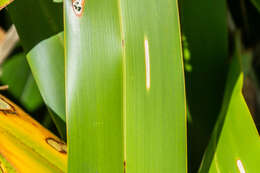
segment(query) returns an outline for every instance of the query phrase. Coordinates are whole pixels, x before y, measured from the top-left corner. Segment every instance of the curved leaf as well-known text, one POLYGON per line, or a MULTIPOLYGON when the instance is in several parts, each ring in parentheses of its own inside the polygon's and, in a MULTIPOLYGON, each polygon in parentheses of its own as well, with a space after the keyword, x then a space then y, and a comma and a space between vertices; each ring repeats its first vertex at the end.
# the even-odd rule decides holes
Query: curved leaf
POLYGON ((41 42, 30 51, 27 55, 27 59, 31 68, 32 72, 40 91, 43 98, 45 102, 62 120, 66 121, 65 114, 65 83, 64 79, 65 75, 64 74, 64 49, 63 32, 61 33, 41 42))

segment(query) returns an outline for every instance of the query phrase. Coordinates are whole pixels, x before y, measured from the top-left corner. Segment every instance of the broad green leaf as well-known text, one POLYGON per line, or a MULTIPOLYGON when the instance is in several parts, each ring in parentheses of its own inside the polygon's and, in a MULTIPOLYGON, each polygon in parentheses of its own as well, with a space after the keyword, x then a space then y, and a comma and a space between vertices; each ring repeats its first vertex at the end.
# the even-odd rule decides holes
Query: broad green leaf
POLYGON ((2 69, 3 74, 1 75, 0 79, 2 83, 8 85, 8 90, 14 97, 15 98, 19 100, 25 108, 29 111, 34 111, 38 108, 43 104, 43 101, 40 94, 34 79, 33 78, 29 67, 26 61, 25 56, 22 52, 12 57, 3 64, 2 69))
POLYGON ((228 172, 235 173, 254 172, 259 169, 259 165, 260 159, 258 156, 260 153, 260 142, 259 135, 256 128, 253 120, 242 94, 243 80, 243 73, 241 67, 241 58, 238 49, 234 57, 231 65, 226 88, 222 110, 216 125, 209 145, 206 152, 202 163, 199 172, 208 172, 212 173, 219 172, 228 172))
POLYGON ((184 58, 185 66, 192 70, 186 70, 185 75, 187 90, 187 101, 192 119, 192 123, 190 123, 188 128, 189 142, 188 146, 189 154, 189 169, 192 173, 197 171, 205 149, 207 145, 222 104, 224 89, 228 66, 227 32, 226 9, 226 1, 224 0, 211 1, 207 0, 179 0, 180 4, 181 24, 182 32, 185 36, 184 41, 184 46, 186 41, 186 49, 184 48, 184 58))
POLYGON ((123 134, 123 87, 122 55, 119 11, 117 1, 113 0, 109 1, 102 0, 102 1, 91 0, 85 1, 82 16, 77 16, 73 9, 71 0, 65 0, 65 17, 66 69, 66 104, 68 137, 67 139, 69 147, 68 172, 83 172, 122 173, 124 161, 123 134))
POLYGON ((173 0, 145 0, 141 1, 133 0, 113 0, 109 1, 101 0, 75 1, 65 0, 65 29, 66 57, 65 61, 66 67, 66 100, 69 154, 68 167, 68 172, 84 172, 121 173, 125 172, 144 173, 159 173, 186 172, 186 134, 185 101, 184 83, 177 2, 173 0))
POLYGON ((32 72, 43 98, 48 107, 49 107, 65 122, 65 93, 64 70, 64 49, 63 32, 43 41, 36 45, 27 55, 27 59, 32 70, 32 72))
POLYGON ((0 11, 2 9, 12 2, 14 1, 12 0, 0 0, 0 11))

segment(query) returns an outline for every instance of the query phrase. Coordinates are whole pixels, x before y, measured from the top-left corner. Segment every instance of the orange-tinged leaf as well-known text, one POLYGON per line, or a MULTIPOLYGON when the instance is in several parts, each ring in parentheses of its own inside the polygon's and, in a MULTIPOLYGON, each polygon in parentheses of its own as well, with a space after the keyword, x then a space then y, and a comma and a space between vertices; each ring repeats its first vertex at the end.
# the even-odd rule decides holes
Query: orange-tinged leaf
POLYGON ((45 172, 66 172, 67 158, 67 153, 66 144, 46 129, 24 112, 17 106, 6 98, 0 94, 0 162, 1 171, 11 169, 11 168, 5 168, 4 162, 1 162, 1 157, 5 159, 12 168, 16 172, 38 172, 36 173, 45 172))

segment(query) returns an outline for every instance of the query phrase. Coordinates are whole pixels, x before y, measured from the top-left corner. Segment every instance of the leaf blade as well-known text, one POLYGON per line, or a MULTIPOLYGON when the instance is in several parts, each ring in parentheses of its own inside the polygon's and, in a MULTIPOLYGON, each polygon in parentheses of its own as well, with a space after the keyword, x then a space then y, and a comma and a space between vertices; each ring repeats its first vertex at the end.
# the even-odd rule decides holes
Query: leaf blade
POLYGON ((42 41, 36 45, 27 55, 27 59, 33 74, 42 96, 46 104, 64 121, 66 120, 65 113, 65 97, 64 64, 64 51, 63 32, 42 41))
POLYGON ((144 1, 126 0, 121 2, 123 24, 123 34, 125 45, 125 63, 126 73, 124 77, 126 78, 126 99, 126 113, 125 117, 126 125, 126 172, 145 172, 149 173, 164 172, 186 172, 186 107, 182 58, 182 51, 180 41, 180 35, 178 9, 177 1, 158 1, 154 0, 144 1))
POLYGON ((169 172, 176 170, 180 172, 186 172, 186 131, 184 82, 177 5, 177 1, 144 1, 141 5, 135 1, 114 1, 98 3, 92 0, 86 1, 80 15, 76 12, 70 1, 65 0, 65 9, 66 75, 66 102, 68 125, 69 162, 68 171, 73 172, 143 172, 154 172, 158 171, 169 172), (145 52, 150 52, 152 57, 150 66, 145 64, 145 52), (143 10, 150 14, 143 20, 139 17, 143 10), (157 120, 149 120, 149 113, 153 118, 157 117, 158 122, 156 128, 152 128, 157 120), (154 151, 148 150, 141 152, 144 147, 151 148, 154 142, 154 151), (136 148, 142 154, 135 156, 132 151, 136 148), (145 71, 150 68, 150 79, 146 80, 149 76, 145 71), (137 126, 136 130, 140 136, 135 132, 135 123, 144 125, 137 126), (151 97, 147 92, 146 87, 150 89, 151 97), (156 79, 163 84, 155 84, 156 79), (146 138, 154 133, 154 137, 147 138, 146 138), (167 98, 164 105, 163 97, 167 98), (160 38, 161 31, 165 32, 160 38), (148 51, 145 47, 152 47, 148 51), (135 159, 142 162, 135 163, 135 159), (159 160, 155 159, 157 153, 159 160), (163 155, 168 156, 166 160, 163 155), (169 31, 170 35, 164 31, 169 31), (159 80, 160 76, 164 80, 159 80), (135 140, 140 142, 135 144, 135 140), (82 128, 77 129, 78 125, 82 128), (160 132, 155 133, 156 129, 160 132))
POLYGON ((215 171, 225 172, 229 171, 236 172, 253 172, 257 170, 260 159, 256 157, 257 153, 260 153, 260 146, 259 135, 242 93, 243 83, 243 74, 241 62, 240 47, 239 43, 237 41, 236 46, 236 51, 232 61, 227 82, 223 105, 222 110, 216 125, 209 145, 205 153, 199 172, 217 172, 215 171), (250 147, 247 145, 250 144, 250 147))

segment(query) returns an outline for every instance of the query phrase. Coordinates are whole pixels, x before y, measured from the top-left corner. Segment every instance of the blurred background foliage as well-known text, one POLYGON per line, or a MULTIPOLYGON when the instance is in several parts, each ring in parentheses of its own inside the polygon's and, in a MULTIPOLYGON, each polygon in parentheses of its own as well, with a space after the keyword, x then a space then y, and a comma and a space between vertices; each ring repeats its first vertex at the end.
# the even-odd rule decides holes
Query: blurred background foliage
MULTIPOLYGON (((243 67, 245 75, 243 93, 258 130, 260 129, 260 50, 260 0, 239 0, 235 1, 227 0, 220 0, 216 1, 210 0, 179 0, 183 47, 188 113, 188 167, 189 172, 196 172, 198 169, 207 146, 222 105, 228 70, 234 50, 234 42, 236 33, 239 32, 242 38, 241 54, 243 67)), ((63 30, 62 8, 62 4, 54 3, 50 0, 47 1, 54 4, 49 10, 53 12, 47 16, 42 16, 43 12, 35 13, 35 9, 40 6, 43 11, 46 7, 39 0, 38 3, 27 1, 30 5, 24 5, 22 1, 18 0, 6 8, 0 11, 0 47, 3 46, 6 36, 14 23, 20 38, 13 46, 7 57, 1 57, 3 61, 0 58, 0 86, 2 86, 0 92, 22 107, 31 115, 46 127, 58 135, 63 133, 58 133, 57 126, 52 114, 55 114, 44 103, 27 62, 25 56, 37 43, 63 30), (52 28, 46 29, 45 25, 52 25, 52 28), (50 19, 52 20, 37 20, 37 18, 50 19), (26 8, 34 3, 33 7, 26 8), (54 21, 55 25, 50 22, 54 21)))
POLYGON ((242 59, 242 64, 245 70, 245 75, 243 92, 249 108, 258 129, 260 128, 259 101, 259 55, 259 43, 260 39, 259 26, 259 17, 258 4, 257 0, 241 0, 235 1, 227 0, 211 1, 201 0, 197 1, 187 0, 179 0, 182 32, 184 36, 183 42, 187 99, 189 111, 188 132, 188 163, 190 172, 196 172, 201 162, 202 157, 206 147, 209 143, 213 129, 220 111, 223 100, 223 96, 226 83, 227 74, 231 60, 231 58, 234 53, 234 42, 236 33, 240 32, 242 39, 241 53, 242 59))

